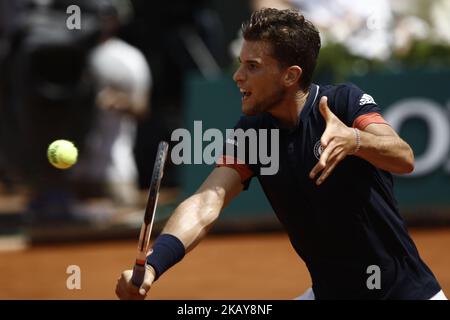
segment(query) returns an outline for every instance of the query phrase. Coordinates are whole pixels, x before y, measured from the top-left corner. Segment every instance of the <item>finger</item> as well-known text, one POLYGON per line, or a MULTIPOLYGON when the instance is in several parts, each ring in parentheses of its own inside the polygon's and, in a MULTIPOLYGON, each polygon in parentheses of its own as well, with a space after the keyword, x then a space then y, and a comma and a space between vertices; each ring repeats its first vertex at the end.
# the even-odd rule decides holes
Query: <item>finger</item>
POLYGON ((327 130, 326 129, 322 136, 320 140, 320 141, 322 148, 326 148, 328 146, 329 140, 330 140, 329 135, 327 130))
POLYGON ((116 285, 116 289, 115 291, 116 295, 120 300, 124 300, 129 299, 127 293, 127 291, 125 283, 123 279, 122 279, 118 281, 116 285))
POLYGON ((330 163, 342 152, 344 151, 344 148, 341 146, 337 146, 333 151, 328 157, 328 158, 327 162, 330 163))
POLYGON ((335 136, 335 127, 327 123, 327 126, 321 137, 320 142, 322 147, 325 148, 327 147, 330 142, 335 136))
POLYGON ((323 168, 322 169, 321 165, 319 161, 313 168, 310 172, 309 176, 311 178, 309 179, 314 179, 318 172, 320 172, 323 168))
POLYGON ((329 176, 335 168, 338 163, 345 157, 345 154, 341 151, 333 160, 329 162, 329 166, 323 170, 323 171, 320 177, 317 179, 316 184, 318 186, 322 184, 329 176))
POLYGON ((327 147, 323 150, 319 160, 319 164, 320 162, 322 166, 322 168, 325 168, 327 164, 329 156, 335 149, 337 145, 335 141, 336 140, 332 140, 327 147))
POLYGON ((115 293, 118 298, 121 299, 121 291, 119 289, 119 282, 117 282, 115 290, 115 293))
POLYGON ((146 297, 139 294, 132 293, 126 288, 120 288, 116 290, 116 294, 119 299, 122 300, 142 300, 146 297))
POLYGON ((116 288, 115 292, 118 298, 122 300, 142 300, 146 297, 141 295, 140 295, 138 291, 140 289, 136 287, 131 283, 131 278, 132 270, 127 270, 123 272, 121 277, 118 281, 116 285, 116 288))
POLYGON ((325 148, 322 153, 318 163, 316 164, 312 170, 311 170, 309 175, 311 179, 314 179, 316 175, 326 167, 329 155, 330 154, 331 154, 336 147, 335 141, 331 141, 328 147, 325 148))
POLYGON ((328 106, 328 99, 326 96, 322 96, 320 100, 319 107, 320 112, 326 122, 330 121, 333 117, 334 115, 331 111, 328 106))
POLYGON ((334 169, 338 162, 339 161, 335 160, 322 172, 321 176, 317 179, 316 184, 318 186, 322 184, 325 180, 331 173, 334 169))
POLYGON ((141 288, 133 284, 134 283, 130 280, 131 281, 127 282, 127 287, 126 285, 127 292, 128 292, 132 295, 139 295, 139 289, 141 288))
POLYGON ((120 278, 117 280, 115 294, 116 292, 117 297, 122 300, 126 298, 125 296, 127 291, 126 286, 126 280, 124 276, 124 273, 126 272, 123 272, 120 278))
POLYGON ((153 268, 150 266, 148 266, 145 275, 144 280, 140 288, 139 289, 139 293, 140 295, 145 297, 150 289, 155 277, 154 274, 153 268))

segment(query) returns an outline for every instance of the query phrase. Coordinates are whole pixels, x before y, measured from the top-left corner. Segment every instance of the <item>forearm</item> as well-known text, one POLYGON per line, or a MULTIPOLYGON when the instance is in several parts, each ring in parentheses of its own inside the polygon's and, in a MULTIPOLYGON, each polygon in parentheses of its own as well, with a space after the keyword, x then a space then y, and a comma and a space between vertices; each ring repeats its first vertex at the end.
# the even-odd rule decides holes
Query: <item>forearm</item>
POLYGON ((223 196, 220 195, 220 191, 212 190, 206 190, 195 194, 184 201, 178 206, 168 221, 162 232, 171 234, 177 237, 184 245, 187 252, 191 250, 206 234, 209 229, 218 217, 223 205, 223 196))
POLYGON ((153 253, 147 258, 147 262, 151 267, 149 268, 156 277, 160 276, 168 269, 183 258, 186 252, 192 250, 195 246, 206 234, 209 229, 217 219, 223 207, 227 205, 242 189, 242 185, 240 181, 240 177, 237 171, 233 169, 224 167, 214 169, 195 194, 184 201, 177 207, 171 216, 163 230, 161 235, 157 238, 153 244, 153 253))
POLYGON ((408 144, 399 137, 390 135, 386 136, 373 134, 365 131, 360 131, 361 146, 356 155, 369 162, 379 168, 397 174, 403 174, 412 172, 414 168, 414 156, 412 151, 408 144))
POLYGON ((153 252, 147 259, 147 268, 153 274, 156 279, 172 266, 181 260, 188 251, 192 250, 195 246, 206 234, 209 228, 218 217, 223 204, 220 193, 212 190, 207 190, 199 191, 195 194, 184 201, 178 206, 168 221, 161 234, 155 241, 152 248, 153 252))

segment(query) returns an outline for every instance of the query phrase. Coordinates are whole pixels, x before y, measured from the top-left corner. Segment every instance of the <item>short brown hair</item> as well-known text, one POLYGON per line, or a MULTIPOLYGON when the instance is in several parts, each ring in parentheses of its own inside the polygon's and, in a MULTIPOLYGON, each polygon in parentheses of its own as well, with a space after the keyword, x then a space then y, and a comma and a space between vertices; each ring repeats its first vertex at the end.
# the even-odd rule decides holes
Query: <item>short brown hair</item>
POLYGON ((303 72, 299 84, 300 88, 304 90, 310 86, 312 79, 312 75, 316 66, 317 59, 321 45, 319 33, 315 26, 296 10, 289 9, 285 10, 279 10, 271 8, 264 8, 253 13, 248 21, 242 25, 242 31, 244 39, 248 41, 266 41, 271 44, 274 58, 279 62, 281 67, 287 67, 293 65, 297 65, 302 68, 303 72))

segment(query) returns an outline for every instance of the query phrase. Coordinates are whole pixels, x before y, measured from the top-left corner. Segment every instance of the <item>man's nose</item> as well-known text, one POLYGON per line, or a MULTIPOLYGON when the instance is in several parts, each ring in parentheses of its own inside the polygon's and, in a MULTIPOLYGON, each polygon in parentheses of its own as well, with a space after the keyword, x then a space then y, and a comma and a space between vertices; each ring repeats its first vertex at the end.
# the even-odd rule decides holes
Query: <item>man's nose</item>
POLYGON ((239 67, 238 68, 235 72, 233 76, 233 80, 236 82, 239 82, 244 80, 244 75, 242 71, 242 69, 243 68, 239 67))

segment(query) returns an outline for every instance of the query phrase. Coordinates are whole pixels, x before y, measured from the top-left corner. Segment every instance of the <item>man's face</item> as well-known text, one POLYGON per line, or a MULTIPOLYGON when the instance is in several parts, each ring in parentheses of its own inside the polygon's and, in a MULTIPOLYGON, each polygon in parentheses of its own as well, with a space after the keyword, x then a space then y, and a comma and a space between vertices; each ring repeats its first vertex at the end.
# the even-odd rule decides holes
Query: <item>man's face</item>
POLYGON ((240 65, 233 78, 240 90, 242 95, 242 112, 247 115, 253 115, 276 108, 283 100, 286 94, 286 89, 282 84, 283 69, 281 70, 277 61, 271 54, 272 50, 269 43, 262 41, 248 41, 244 40, 239 59, 240 65))

